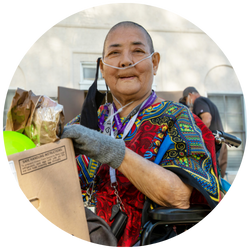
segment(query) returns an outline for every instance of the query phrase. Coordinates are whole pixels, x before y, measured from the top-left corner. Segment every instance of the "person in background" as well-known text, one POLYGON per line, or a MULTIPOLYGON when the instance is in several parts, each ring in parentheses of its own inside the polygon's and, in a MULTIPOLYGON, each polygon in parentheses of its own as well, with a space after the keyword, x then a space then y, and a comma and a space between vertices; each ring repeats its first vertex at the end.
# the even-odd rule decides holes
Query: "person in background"
MULTIPOLYGON (((180 102, 186 104, 194 114, 198 116, 208 128, 212 131, 218 130, 220 131, 224 131, 219 112, 217 106, 208 98, 201 96, 195 87, 190 86, 190 87, 185 88, 183 92, 183 96, 180 100, 180 102)), ((221 173, 222 179, 225 175, 225 174, 227 166, 227 148, 225 144, 222 144, 222 146, 219 152, 216 153, 217 163, 221 171, 221 173)))

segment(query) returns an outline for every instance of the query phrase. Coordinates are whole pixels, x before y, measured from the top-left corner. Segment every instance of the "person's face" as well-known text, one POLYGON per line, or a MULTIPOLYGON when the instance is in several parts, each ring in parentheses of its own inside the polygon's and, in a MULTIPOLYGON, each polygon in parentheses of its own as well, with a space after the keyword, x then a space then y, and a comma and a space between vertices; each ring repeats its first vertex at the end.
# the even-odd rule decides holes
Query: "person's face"
POLYGON ((192 107, 196 98, 196 95, 193 93, 189 93, 189 94, 186 98, 186 102, 187 106, 192 107))
MULTIPOLYGON (((103 76, 113 95, 122 101, 131 100, 138 100, 151 93, 153 78, 157 71, 160 58, 159 53, 155 53, 152 57, 144 60, 133 67, 125 69, 115 69, 105 65, 101 61, 100 68, 103 76)), ((104 49, 104 62, 110 65, 118 67, 126 67, 133 64, 150 55, 150 48, 147 42, 146 35, 140 28, 134 27, 124 27, 122 26, 117 28, 108 35, 104 49)))

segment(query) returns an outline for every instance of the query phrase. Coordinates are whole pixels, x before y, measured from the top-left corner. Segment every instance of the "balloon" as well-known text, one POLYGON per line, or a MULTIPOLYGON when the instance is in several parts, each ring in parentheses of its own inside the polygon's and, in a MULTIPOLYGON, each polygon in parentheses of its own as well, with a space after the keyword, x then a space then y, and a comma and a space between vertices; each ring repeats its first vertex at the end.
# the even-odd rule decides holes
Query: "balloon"
POLYGON ((10 131, 3 131, 4 144, 5 146, 6 154, 9 155, 25 151, 36 147, 36 146, 33 141, 26 136, 18 132, 10 131))

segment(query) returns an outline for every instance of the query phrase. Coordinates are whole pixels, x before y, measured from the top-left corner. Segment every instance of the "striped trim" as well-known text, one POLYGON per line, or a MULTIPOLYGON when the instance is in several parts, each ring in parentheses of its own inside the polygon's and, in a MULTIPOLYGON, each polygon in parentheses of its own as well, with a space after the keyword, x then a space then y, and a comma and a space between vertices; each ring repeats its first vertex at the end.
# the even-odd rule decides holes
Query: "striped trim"
POLYGON ((79 155, 76 159, 79 166, 81 170, 82 175, 83 173, 83 177, 84 177, 86 182, 89 183, 93 180, 92 179, 89 175, 88 170, 84 161, 82 157, 82 155, 79 155))

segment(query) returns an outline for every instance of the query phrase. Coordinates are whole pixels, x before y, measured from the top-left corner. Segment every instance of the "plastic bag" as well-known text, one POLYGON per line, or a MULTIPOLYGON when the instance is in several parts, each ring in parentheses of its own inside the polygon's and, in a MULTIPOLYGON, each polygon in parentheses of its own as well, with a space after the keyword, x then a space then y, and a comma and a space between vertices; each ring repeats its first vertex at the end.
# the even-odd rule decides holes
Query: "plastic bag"
POLYGON ((13 99, 7 115, 6 131, 16 131, 22 133, 27 136, 38 146, 59 140, 64 128, 64 119, 63 106, 57 103, 45 95, 41 95, 37 96, 31 91, 26 91, 18 88, 13 99))

